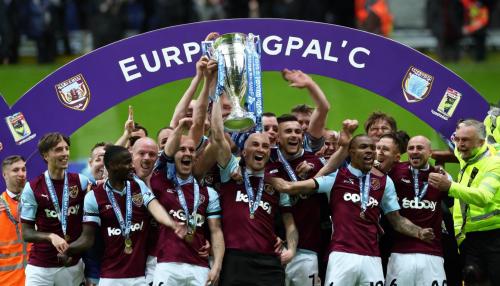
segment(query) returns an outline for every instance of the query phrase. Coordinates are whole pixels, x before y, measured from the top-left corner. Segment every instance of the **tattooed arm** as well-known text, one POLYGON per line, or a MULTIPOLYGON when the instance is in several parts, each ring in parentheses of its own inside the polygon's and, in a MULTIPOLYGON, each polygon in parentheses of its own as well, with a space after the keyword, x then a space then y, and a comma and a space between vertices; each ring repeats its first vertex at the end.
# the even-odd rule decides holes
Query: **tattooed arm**
POLYGON ((417 238, 426 242, 429 242, 435 238, 435 236, 432 228, 422 228, 414 224, 409 220, 399 214, 399 211, 394 211, 385 214, 387 218, 395 230, 401 233, 412 237, 417 238))

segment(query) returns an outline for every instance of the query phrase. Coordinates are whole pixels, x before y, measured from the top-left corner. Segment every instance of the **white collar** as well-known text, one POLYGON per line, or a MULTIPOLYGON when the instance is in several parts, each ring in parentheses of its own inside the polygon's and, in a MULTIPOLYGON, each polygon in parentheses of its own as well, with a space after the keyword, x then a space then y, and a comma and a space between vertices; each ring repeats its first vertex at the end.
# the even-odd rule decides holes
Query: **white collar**
POLYGON ((10 198, 14 199, 14 198, 19 196, 19 194, 16 194, 12 192, 7 189, 6 190, 6 191, 10 198))
POLYGON ((371 172, 369 171, 368 173, 364 173, 360 170, 354 167, 353 167, 350 163, 347 167, 350 172, 357 177, 360 177, 369 173, 371 172))
POLYGON ((245 169, 247 173, 249 176, 260 177, 264 177, 264 170, 256 171, 255 171, 247 167, 246 169, 245 169))
MULTIPOLYGON (((283 154, 283 156, 287 161, 291 161, 301 157, 304 155, 305 150, 302 148, 301 147, 300 151, 295 154, 290 156, 290 158, 286 158, 288 157, 284 154, 284 152, 282 152, 283 154)), ((281 149, 279 150, 281 151, 281 149)))
POLYGON ((193 176, 191 175, 186 179, 182 179, 176 175, 178 183, 181 186, 189 183, 193 183, 193 176))

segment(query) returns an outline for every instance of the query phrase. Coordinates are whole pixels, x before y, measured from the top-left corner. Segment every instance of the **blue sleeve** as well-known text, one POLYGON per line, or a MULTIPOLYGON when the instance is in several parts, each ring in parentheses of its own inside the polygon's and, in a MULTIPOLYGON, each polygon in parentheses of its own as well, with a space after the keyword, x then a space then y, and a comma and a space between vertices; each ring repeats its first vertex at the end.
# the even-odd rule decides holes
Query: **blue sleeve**
POLYGON ((223 168, 219 166, 220 171, 221 181, 223 183, 228 182, 231 178, 231 173, 235 171, 238 167, 238 161, 234 155, 232 155, 231 158, 226 167, 223 168))
POLYGON ((89 178, 82 174, 79 174, 79 176, 81 187, 83 191, 86 191, 87 188, 89 183, 90 183, 89 178))
POLYGON ((101 224, 101 218, 100 220, 98 205, 95 196, 94 191, 90 191, 85 195, 84 204, 84 209, 83 222, 93 222, 100 226, 101 224))
POLYGON ((221 216, 221 210, 219 198, 218 194, 213 188, 209 187, 207 187, 209 197, 209 201, 206 213, 207 213, 207 218, 220 218, 221 216))
POLYGON ((315 153, 317 152, 323 147, 325 139, 323 136, 319 138, 315 138, 308 133, 306 132, 304 135, 303 146, 304 150, 308 151, 309 152, 315 153))
POLYGON ((29 182, 27 182, 22 192, 21 199, 21 219, 25 220, 34 221, 36 220, 36 216, 38 205, 38 204, 35 198, 33 191, 29 182))
POLYGON ((280 193, 279 206, 282 207, 292 207, 291 202, 289 194, 284 193, 280 193))
POLYGON ((139 184, 143 198, 144 206, 147 207, 148 205, 155 197, 153 193, 146 185, 142 180, 135 178, 134 177, 135 182, 136 182, 139 184))
POLYGON ((395 189, 395 186, 392 180, 389 176, 387 176, 385 189, 384 192, 381 203, 381 207, 385 215, 386 214, 395 211, 399 210, 400 208, 398 201, 397 196, 395 189))
POLYGON ((326 193, 326 194, 330 193, 335 182, 337 173, 339 171, 336 171, 326 176, 323 176, 315 178, 315 179, 318 183, 319 187, 317 191, 319 193, 326 193))

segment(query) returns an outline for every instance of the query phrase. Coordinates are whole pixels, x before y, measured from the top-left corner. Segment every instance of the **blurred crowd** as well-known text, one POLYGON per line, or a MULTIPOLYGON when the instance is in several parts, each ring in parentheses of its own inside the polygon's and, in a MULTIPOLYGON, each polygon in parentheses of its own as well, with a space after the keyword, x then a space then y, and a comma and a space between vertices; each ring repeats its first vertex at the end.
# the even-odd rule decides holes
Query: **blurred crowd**
MULTIPOLYGON (((36 43, 38 63, 48 63, 54 61, 58 54, 72 54, 68 31, 81 30, 90 31, 94 49, 124 38, 126 31, 145 32, 165 27, 198 21, 232 18, 243 18, 252 17, 297 19, 331 23, 361 29, 386 36, 390 36, 394 23, 394 17, 390 9, 392 5, 411 5, 394 0, 230 0, 68 0, 0 0, 0 64, 13 64, 18 62, 21 34, 36 43)), ((495 8, 497 0, 427 0, 425 14, 427 26, 438 41, 437 51, 442 60, 458 60, 460 56, 459 44, 463 37, 472 37, 475 46, 474 59, 480 61, 486 58, 486 31, 490 23, 491 15, 495 8)))

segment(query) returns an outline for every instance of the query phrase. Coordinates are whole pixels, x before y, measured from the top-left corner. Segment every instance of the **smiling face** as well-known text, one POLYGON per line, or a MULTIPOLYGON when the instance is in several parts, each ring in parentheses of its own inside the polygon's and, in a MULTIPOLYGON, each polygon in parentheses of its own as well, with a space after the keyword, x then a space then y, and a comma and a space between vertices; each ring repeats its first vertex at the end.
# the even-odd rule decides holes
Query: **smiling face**
POLYGON ((369 136, 376 141, 379 140, 382 135, 388 133, 395 131, 396 130, 392 130, 392 128, 388 121, 387 121, 383 119, 378 119, 368 128, 367 135, 369 136))
POLYGON ((183 136, 178 150, 175 154, 174 158, 177 174, 181 179, 187 179, 191 175, 194 163, 195 153, 195 145, 193 140, 186 136, 183 136))
POLYGON ((372 138, 365 135, 363 136, 359 136, 354 138, 350 145, 349 154, 351 158, 351 162, 352 166, 360 170, 365 173, 371 170, 374 162, 375 156, 375 144, 372 138))
POLYGON ((6 183, 8 190, 14 193, 18 193, 22 191, 26 181, 26 165, 24 160, 18 160, 9 165, 6 165, 3 169, 3 177, 6 183))
POLYGON ((163 150, 165 145, 167 141, 169 136, 173 133, 173 130, 169 128, 165 128, 159 132, 157 140, 159 147, 160 150, 163 150))
POLYGON ((477 148, 481 147, 484 143, 485 140, 480 138, 478 132, 474 126, 468 126, 461 123, 456 130, 456 133, 454 139, 455 144, 457 149, 460 153, 463 159, 468 159, 474 156, 473 151, 477 148))
POLYGON ((69 156, 69 146, 63 138, 61 137, 59 142, 54 147, 50 148, 47 152, 43 154, 43 158, 47 161, 48 167, 50 169, 62 169, 64 170, 68 168, 69 156))
POLYGON ((96 147, 92 152, 91 157, 89 160, 89 165, 92 176, 97 180, 99 180, 103 179, 105 173, 104 162, 103 158, 105 151, 105 147, 103 146, 99 146, 101 147, 96 147))
POLYGON ((420 136, 415 136, 408 141, 407 151, 410 163, 413 168, 418 169, 424 168, 427 164, 430 157, 432 153, 431 148, 431 142, 426 137, 420 136))
POLYGON ((273 146, 276 145, 278 134, 278 122, 276 117, 272 116, 262 116, 262 121, 264 133, 265 134, 267 135, 271 145, 273 146))
POLYGON ((384 137, 379 140, 376 144, 376 159, 379 164, 377 168, 382 171, 386 173, 390 171, 393 165, 400 160, 400 153, 397 145, 392 138, 384 137))
POLYGON ((300 126, 303 132, 306 132, 308 129, 310 121, 311 115, 310 113, 300 112, 294 112, 293 114, 297 119, 300 126))
POLYGON ((302 149, 303 131, 298 121, 286 121, 279 124, 278 135, 278 139, 280 147, 283 152, 288 155, 294 155, 298 153, 302 149))
POLYGON ((133 163, 136 174, 139 178, 143 179, 149 176, 152 172, 156 161, 158 157, 158 147, 156 143, 150 138, 145 137, 137 140, 134 145, 132 149, 132 153, 133 163))
POLYGON ((334 154, 337 149, 338 149, 338 145, 339 137, 337 132, 332 130, 329 130, 324 133, 325 140, 324 144, 325 148, 324 155, 325 158, 330 158, 332 154, 334 154))
POLYGON ((245 143, 245 147, 242 153, 244 159, 247 167, 255 171, 260 171, 264 169, 267 162, 268 162, 270 154, 270 143, 268 137, 264 134, 258 133, 254 133, 249 136, 245 143))

